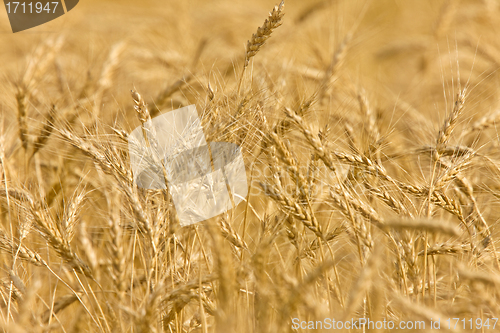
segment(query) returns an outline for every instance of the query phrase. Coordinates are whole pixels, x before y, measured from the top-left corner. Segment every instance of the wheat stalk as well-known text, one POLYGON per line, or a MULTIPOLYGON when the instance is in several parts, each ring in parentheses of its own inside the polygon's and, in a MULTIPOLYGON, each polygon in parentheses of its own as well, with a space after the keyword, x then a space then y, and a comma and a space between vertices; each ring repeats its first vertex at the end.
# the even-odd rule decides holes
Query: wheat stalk
POLYGON ((282 19, 284 15, 284 8, 285 2, 282 0, 279 5, 275 6, 262 26, 258 28, 256 33, 253 34, 251 39, 247 41, 246 51, 245 56, 244 63, 241 76, 239 81, 238 88, 238 96, 239 94, 242 80, 246 69, 249 63, 250 59, 256 55, 264 44, 271 36, 272 32, 282 24, 282 19))

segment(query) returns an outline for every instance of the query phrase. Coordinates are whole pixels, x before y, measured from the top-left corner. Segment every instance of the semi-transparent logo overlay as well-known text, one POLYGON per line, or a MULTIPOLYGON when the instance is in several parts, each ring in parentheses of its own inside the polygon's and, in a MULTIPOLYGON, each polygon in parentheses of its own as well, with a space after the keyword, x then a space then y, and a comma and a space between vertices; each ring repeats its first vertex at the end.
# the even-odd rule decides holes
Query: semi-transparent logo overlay
POLYGON ((45 0, 31 1, 16 1, 4 0, 5 6, 12 30, 14 33, 35 27, 43 24, 63 15, 72 9, 78 4, 79 0, 67 0, 49 1, 45 0))
POLYGON ((211 218, 233 208, 245 198, 248 192, 245 167, 240 148, 237 144, 225 142, 206 142, 202 127, 194 105, 190 105, 161 115, 150 120, 134 130, 129 137, 129 150, 134 180, 139 187, 147 189, 166 189, 168 183, 168 189, 172 197, 181 226, 185 226, 211 218))

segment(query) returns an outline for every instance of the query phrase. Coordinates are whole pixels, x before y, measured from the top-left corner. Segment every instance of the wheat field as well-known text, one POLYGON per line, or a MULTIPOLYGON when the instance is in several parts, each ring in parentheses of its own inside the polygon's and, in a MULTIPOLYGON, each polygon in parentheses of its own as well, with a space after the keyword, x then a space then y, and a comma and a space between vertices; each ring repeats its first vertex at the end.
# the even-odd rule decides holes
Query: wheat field
POLYGON ((274 2, 270 0, 106 1, 86 0, 64 16, 39 27, 12 34, 5 11, 0 13, 0 328, 5 332, 380 332, 495 332, 500 311, 500 138, 497 123, 500 119, 500 28, 500 3, 495 0, 327 0, 274 2), (195 104, 207 141, 235 143, 242 149, 249 195, 233 209, 199 223, 181 227, 170 191, 140 188, 133 179, 127 139, 132 130, 169 111, 195 104))

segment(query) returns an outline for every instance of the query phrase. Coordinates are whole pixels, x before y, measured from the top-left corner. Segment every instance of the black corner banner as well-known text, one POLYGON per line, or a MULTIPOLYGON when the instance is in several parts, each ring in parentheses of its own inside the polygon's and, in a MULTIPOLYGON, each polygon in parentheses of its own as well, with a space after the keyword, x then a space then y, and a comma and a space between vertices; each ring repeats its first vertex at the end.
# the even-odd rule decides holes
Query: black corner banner
MULTIPOLYGON (((39 1, 18 1, 4 0, 5 6, 13 33, 32 28, 50 21, 65 14, 65 9, 61 0, 57 1, 37 0, 39 1)), ((67 11, 69 11, 75 7, 80 0, 63 0, 67 11)))

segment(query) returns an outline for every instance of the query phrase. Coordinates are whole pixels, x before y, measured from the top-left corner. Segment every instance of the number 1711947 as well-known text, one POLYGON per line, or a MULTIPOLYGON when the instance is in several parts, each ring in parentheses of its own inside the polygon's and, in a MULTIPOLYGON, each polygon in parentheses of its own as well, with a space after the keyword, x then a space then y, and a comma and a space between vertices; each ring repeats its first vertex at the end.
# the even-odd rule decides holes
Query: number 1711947
POLYGON ((55 13, 57 7, 60 2, 46 2, 45 4, 41 2, 7 2, 5 4, 8 14, 15 13, 31 13, 29 14, 38 13, 55 13))
POLYGON ((448 329, 475 329, 473 328, 480 329, 495 329, 498 319, 499 318, 486 318, 488 319, 476 318, 474 321, 472 318, 468 320, 464 318, 460 319, 461 318, 448 318, 446 321, 448 329))

